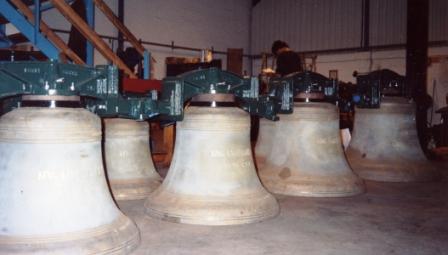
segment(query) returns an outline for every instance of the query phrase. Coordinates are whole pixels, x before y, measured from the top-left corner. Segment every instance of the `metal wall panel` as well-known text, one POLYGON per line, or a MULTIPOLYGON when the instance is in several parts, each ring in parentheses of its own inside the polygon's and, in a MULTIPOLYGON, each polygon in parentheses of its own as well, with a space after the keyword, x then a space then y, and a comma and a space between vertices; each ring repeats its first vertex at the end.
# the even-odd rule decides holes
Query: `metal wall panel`
POLYGON ((361 13, 362 1, 358 0, 263 0, 253 8, 252 17, 252 53, 256 54, 265 51, 270 51, 270 47, 273 41, 277 39, 284 40, 288 42, 292 48, 298 51, 321 50, 327 49, 356 47, 360 45, 361 31, 361 13))
MULTIPOLYGON (((370 0, 370 45, 381 45, 402 44, 406 43, 407 13, 407 0, 370 0)), ((429 0, 429 41, 437 41, 448 40, 448 0, 429 0)))
POLYGON ((402 44, 406 42, 406 27, 407 5, 407 0, 370 0, 370 46, 385 45, 402 44))
POLYGON ((429 13, 430 11, 429 20, 429 41, 437 41, 448 40, 448 0, 429 0, 429 13))
MULTIPOLYGON (((258 54, 264 51, 270 52, 270 47, 273 41, 278 39, 287 41, 294 50, 303 51, 336 49, 357 47, 361 46, 362 0, 262 0, 252 9, 252 54, 258 54)), ((402 44, 406 43, 407 0, 370 0, 369 27, 370 46, 402 44)), ((448 0, 430 0, 429 41, 435 41, 448 40, 448 0)))

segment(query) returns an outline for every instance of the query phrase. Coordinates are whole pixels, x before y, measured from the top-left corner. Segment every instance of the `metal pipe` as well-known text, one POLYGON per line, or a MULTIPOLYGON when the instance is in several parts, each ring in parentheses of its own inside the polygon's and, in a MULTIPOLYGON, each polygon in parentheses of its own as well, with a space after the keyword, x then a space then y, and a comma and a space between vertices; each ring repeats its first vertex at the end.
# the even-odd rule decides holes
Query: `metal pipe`
MULTIPOLYGON (((313 54, 320 55, 325 54, 346 53, 357 52, 361 52, 374 50, 385 50, 404 49, 407 44, 392 44, 388 45, 384 45, 370 46, 366 49, 359 47, 342 48, 325 50, 311 51, 303 51, 299 53, 312 55, 313 54)), ((190 51, 201 52, 202 49, 171 44, 166 44, 147 41, 141 41, 141 44, 154 46, 175 49, 190 51)), ((448 40, 442 40, 440 41, 433 41, 428 44, 432 47, 437 47, 448 46, 448 40)), ((243 57, 251 58, 255 59, 259 59, 263 56, 260 54, 256 54, 252 55, 248 54, 243 54, 243 57)), ((104 39, 115 40, 120 40, 116 37, 104 35, 99 36, 104 39)), ((227 55, 227 52, 214 50, 213 53, 219 55, 227 55)), ((69 33, 69 30, 57 29, 52 30, 59 33, 69 33)), ((273 55, 268 54, 269 57, 273 55)))
MULTIPOLYGON (((171 44, 169 44, 159 43, 147 41, 140 41, 141 44, 155 46, 160 47, 169 48, 173 50, 177 49, 178 50, 182 50, 200 52, 203 50, 201 49, 192 47, 175 45, 173 41, 171 44)), ((119 41, 119 38, 113 36, 103 35, 99 35, 100 37, 104 39, 115 40, 119 41)), ((212 54, 223 55, 227 55, 227 51, 222 51, 214 50, 214 48, 212 54)), ((60 33, 68 33, 71 31, 60 29, 53 29, 53 31, 60 33)), ((251 58, 253 56, 248 54, 243 54, 243 57, 251 58)))
MULTIPOLYGON (((307 55, 325 55, 341 53, 342 53, 365 52, 370 51, 393 50, 404 49, 406 48, 406 44, 392 44, 388 45, 383 45, 369 46, 368 48, 358 47, 343 48, 323 50, 309 51, 301 51, 300 53, 307 55)), ((429 47, 441 47, 448 46, 448 41, 446 40, 441 40, 439 41, 435 41, 429 42, 429 47)), ((261 53, 256 55, 252 55, 250 56, 255 59, 259 59, 262 57, 261 53)), ((272 56, 272 54, 268 54, 268 58, 272 56)))

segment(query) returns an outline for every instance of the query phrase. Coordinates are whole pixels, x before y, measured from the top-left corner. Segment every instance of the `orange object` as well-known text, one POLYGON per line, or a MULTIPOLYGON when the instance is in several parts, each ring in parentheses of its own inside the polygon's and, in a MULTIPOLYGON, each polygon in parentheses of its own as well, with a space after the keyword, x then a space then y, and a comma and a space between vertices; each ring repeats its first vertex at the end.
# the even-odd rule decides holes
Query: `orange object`
POLYGON ((144 93, 154 90, 161 91, 162 87, 162 82, 159 80, 155 80, 135 79, 131 78, 123 77, 122 84, 123 91, 127 92, 144 93))

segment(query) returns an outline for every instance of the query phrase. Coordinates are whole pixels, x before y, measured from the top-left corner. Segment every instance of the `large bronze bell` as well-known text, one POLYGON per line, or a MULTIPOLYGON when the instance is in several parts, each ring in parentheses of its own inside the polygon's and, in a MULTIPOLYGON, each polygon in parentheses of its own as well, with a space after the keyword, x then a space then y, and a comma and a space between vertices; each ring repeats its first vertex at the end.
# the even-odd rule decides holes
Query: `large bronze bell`
POLYGON ((105 159, 108 178, 114 198, 117 200, 127 200, 144 199, 161 184, 161 178, 155 169, 151 156, 149 144, 149 126, 147 122, 140 122, 126 119, 114 118, 112 119, 104 119, 105 129, 105 141, 104 145, 105 149, 105 159))
POLYGON ((167 175, 161 186, 154 192, 150 194, 145 204, 146 213, 155 217, 174 222, 207 225, 225 225, 249 223, 260 221, 278 215, 279 207, 275 198, 263 188, 257 176, 252 157, 250 142, 250 122, 248 114, 242 110, 232 107, 191 107, 186 108, 185 119, 177 124, 175 150, 172 162, 167 175))
POLYGON ((266 161, 266 157, 271 153, 273 142, 274 144, 274 138, 273 134, 275 130, 276 124, 276 122, 265 119, 261 119, 260 118, 258 135, 257 139, 255 149, 254 148, 255 154, 257 167, 260 168, 266 161))
POLYGON ((367 109, 357 108, 355 116, 354 130, 350 144, 347 152, 347 157, 352 167, 362 179, 381 181, 392 182, 426 181, 433 179, 435 175, 434 166, 426 158, 421 149, 417 135, 414 109, 415 111, 415 105, 404 98, 386 98, 382 100, 380 109, 367 109))
POLYGON ((135 224, 118 209, 110 194, 103 169, 101 147, 101 121, 97 116, 83 109, 69 108, 35 108, 29 107, 14 110, 0 117, 0 254, 125 254, 131 252, 140 242, 139 232, 135 224))
MULTIPOLYGON (((294 103, 294 114, 282 115, 271 132, 272 140, 270 151, 264 163, 259 165, 259 175, 262 182, 267 189, 274 193, 287 195, 300 196, 333 197, 355 195, 364 191, 363 182, 352 171, 346 161, 339 132, 338 108, 330 103, 294 103)), ((260 129, 265 129, 264 125, 260 125, 260 129)), ((257 147, 263 145, 257 143, 257 147)))

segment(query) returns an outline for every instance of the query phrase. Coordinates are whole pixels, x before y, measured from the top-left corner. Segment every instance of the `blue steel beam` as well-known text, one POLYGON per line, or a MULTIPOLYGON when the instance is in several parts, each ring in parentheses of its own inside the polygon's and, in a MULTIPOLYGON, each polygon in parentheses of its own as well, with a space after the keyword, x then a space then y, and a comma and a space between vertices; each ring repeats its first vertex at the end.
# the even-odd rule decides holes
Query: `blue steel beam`
POLYGON ((33 25, 6 0, 0 0, 0 14, 4 17, 10 22, 31 42, 35 41, 34 43, 36 47, 37 47, 50 59, 59 59, 59 50, 48 40, 40 33, 35 33, 35 29, 33 25))
POLYGON ((144 79, 148 79, 152 78, 150 76, 151 65, 150 67, 151 59, 151 55, 148 50, 145 50, 144 53, 143 71, 144 75, 144 79))
MULTIPOLYGON (((94 0, 84 0, 86 11, 87 24, 88 24, 90 28, 95 29, 95 7, 93 1, 94 0)), ((94 48, 92 43, 88 40, 87 39, 86 56, 86 64, 90 66, 94 66, 94 48)))
POLYGON ((35 8, 34 11, 34 38, 33 43, 36 44, 37 40, 37 36, 40 32, 40 14, 41 16, 40 7, 40 0, 34 0, 34 4, 35 8))

